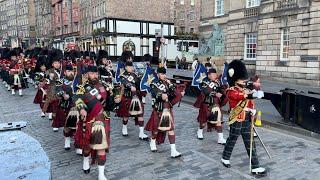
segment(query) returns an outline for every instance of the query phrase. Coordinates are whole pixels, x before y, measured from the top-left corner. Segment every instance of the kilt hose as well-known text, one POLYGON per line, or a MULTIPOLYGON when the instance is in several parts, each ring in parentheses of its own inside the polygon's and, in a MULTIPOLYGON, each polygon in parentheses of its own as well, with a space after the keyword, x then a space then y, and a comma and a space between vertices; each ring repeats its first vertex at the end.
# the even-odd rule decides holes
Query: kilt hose
MULTIPOLYGON (((250 121, 251 115, 246 114, 246 120, 242 122, 239 122, 237 121, 230 125, 230 130, 228 140, 227 138, 226 144, 224 149, 222 158, 226 160, 230 160, 231 155, 234 147, 236 143, 238 137, 241 135, 243 139, 248 156, 250 156, 250 131, 251 123, 250 121)), ((252 158, 251 163, 252 161, 252 168, 258 168, 259 166, 259 162, 257 156, 255 144, 254 139, 253 141, 252 158)))

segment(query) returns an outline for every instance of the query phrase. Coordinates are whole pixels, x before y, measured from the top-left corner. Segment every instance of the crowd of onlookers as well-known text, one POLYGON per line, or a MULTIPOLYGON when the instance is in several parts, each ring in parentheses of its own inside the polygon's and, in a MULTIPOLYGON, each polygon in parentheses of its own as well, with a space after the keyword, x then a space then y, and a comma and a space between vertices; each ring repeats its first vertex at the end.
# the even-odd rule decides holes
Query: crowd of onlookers
POLYGON ((189 64, 186 59, 186 57, 182 57, 181 59, 177 56, 176 55, 175 61, 176 65, 176 69, 188 69, 189 64))
MULTIPOLYGON (((181 59, 177 56, 176 55, 175 61, 176 69, 190 69, 195 70, 199 62, 198 58, 196 57, 194 58, 192 63, 188 63, 186 59, 186 57, 182 57, 181 59)), ((209 56, 204 63, 207 64, 211 64, 213 66, 215 66, 215 64, 212 64, 211 60, 211 59, 209 56)))

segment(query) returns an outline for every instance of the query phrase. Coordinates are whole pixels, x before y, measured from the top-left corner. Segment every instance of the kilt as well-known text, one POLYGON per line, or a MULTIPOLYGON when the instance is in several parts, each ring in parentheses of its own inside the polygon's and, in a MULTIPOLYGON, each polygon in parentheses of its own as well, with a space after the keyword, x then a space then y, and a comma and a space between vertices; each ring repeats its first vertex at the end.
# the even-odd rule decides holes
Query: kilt
MULTIPOLYGON (((145 130, 148 131, 154 132, 158 132, 157 139, 158 144, 164 143, 166 134, 166 132, 160 131, 158 129, 160 121, 160 116, 161 118, 162 113, 157 112, 156 108, 155 110, 154 108, 149 119, 145 127, 145 130)), ((171 129, 169 131, 175 130, 174 129, 174 119, 173 114, 171 109, 170 108, 171 117, 172 115, 171 129)))
POLYGON ((59 127, 64 127, 65 125, 66 118, 68 114, 69 110, 67 109, 63 109, 59 107, 57 107, 54 112, 55 114, 53 118, 52 125, 52 127, 61 128, 59 127))
MULTIPOLYGON (((119 109, 116 110, 117 116, 120 117, 132 117, 129 112, 129 108, 132 100, 132 98, 127 98, 123 96, 122 95, 122 99, 121 100, 119 109)), ((138 117, 143 117, 144 113, 144 106, 142 102, 141 105, 141 106, 143 110, 143 113, 139 115, 136 116, 138 117)), ((139 97, 140 101, 141 103, 141 97, 139 97)))
POLYGON ((14 83, 15 79, 14 75, 9 75, 9 83, 7 84, 11 85, 12 89, 18 90, 19 89, 23 89, 27 88, 27 82, 23 78, 21 74, 20 75, 19 73, 18 78, 20 82, 21 83, 16 84, 14 83))
POLYGON ((109 149, 110 145, 110 119, 105 117, 103 114, 98 114, 100 115, 96 116, 94 120, 85 123, 85 131, 83 128, 83 123, 85 122, 80 121, 77 123, 77 127, 75 135, 75 147, 85 149, 98 150, 109 149))
POLYGON ((46 113, 55 113, 59 110, 57 110, 59 107, 59 100, 53 100, 49 105, 47 110, 46 113))
POLYGON ((43 91, 40 89, 38 89, 33 102, 35 104, 39 104, 41 109, 43 108, 45 97, 46 99, 45 95, 43 98, 43 91))
POLYGON ((209 132, 213 131, 211 130, 216 127, 216 125, 208 122, 208 119, 211 113, 211 110, 209 105, 204 103, 203 102, 200 106, 199 110, 199 114, 198 115, 197 120, 202 127, 206 125, 204 124, 207 124, 207 131, 209 132))

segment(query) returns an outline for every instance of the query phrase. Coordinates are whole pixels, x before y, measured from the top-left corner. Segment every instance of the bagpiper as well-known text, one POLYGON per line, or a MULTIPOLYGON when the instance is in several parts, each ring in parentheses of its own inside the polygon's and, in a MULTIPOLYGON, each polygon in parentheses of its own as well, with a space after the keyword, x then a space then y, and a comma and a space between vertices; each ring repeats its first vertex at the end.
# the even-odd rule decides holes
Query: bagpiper
POLYGON ((105 88, 99 83, 98 74, 98 70, 96 66, 88 66, 88 71, 87 75, 88 80, 83 80, 82 84, 79 88, 76 95, 75 100, 76 107, 78 108, 80 116, 80 120, 77 124, 77 129, 75 137, 75 141, 79 142, 80 145, 83 149, 83 167, 84 173, 90 173, 90 154, 94 165, 97 159, 99 173, 98 178, 100 180, 105 180, 104 167, 106 160, 106 153, 110 146, 110 118, 107 113, 104 112, 103 102, 107 99, 107 93, 105 88))
POLYGON ((184 92, 185 86, 183 85, 176 85, 166 78, 166 69, 160 65, 157 70, 157 78, 159 79, 151 83, 151 93, 152 97, 153 107, 152 113, 150 118, 146 125, 145 130, 151 132, 152 136, 150 142, 150 148, 152 152, 157 152, 156 142, 159 144, 164 143, 165 138, 168 133, 168 138, 170 143, 171 151, 171 158, 181 157, 181 153, 176 150, 175 141, 175 136, 174 129, 175 129, 173 113, 172 109, 174 105, 181 101, 182 97, 184 96, 184 92))
POLYGON ((253 100, 256 98, 261 98, 261 91, 253 91, 249 88, 247 83, 248 75, 246 67, 244 63, 240 60, 234 60, 229 64, 228 71, 228 76, 227 76, 230 87, 227 91, 227 96, 229 100, 230 112, 229 118, 230 130, 229 136, 226 143, 221 160, 222 164, 227 168, 231 167, 230 158, 238 137, 241 135, 248 155, 252 154, 251 165, 251 173, 255 175, 266 175, 266 169, 260 166, 258 159, 255 145, 252 132, 251 130, 252 126, 251 125, 254 118, 256 112, 253 100))
POLYGON ((120 107, 117 111, 117 116, 123 118, 123 122, 122 133, 123 136, 128 136, 128 131, 127 126, 129 118, 130 117, 134 117, 135 119, 135 124, 139 126, 139 139, 144 140, 148 139, 148 137, 144 132, 144 122, 143 115, 144 113, 143 108, 143 104, 141 103, 142 97, 140 89, 140 79, 136 73, 135 74, 134 69, 132 61, 127 61, 125 64, 125 71, 120 75, 121 89, 121 98, 120 107))
POLYGON ((54 132, 56 132, 60 129, 58 128, 63 126, 59 120, 56 116, 56 112, 57 108, 59 105, 59 100, 57 95, 56 86, 58 86, 62 85, 61 81, 60 81, 62 77, 62 67, 61 65, 62 53, 60 50, 54 49, 48 53, 49 62, 52 63, 49 65, 53 67, 47 71, 48 76, 47 83, 44 89, 46 90, 47 96, 43 106, 43 112, 48 113, 49 120, 53 120, 52 123, 52 127, 54 132))
POLYGON ((47 59, 46 55, 40 55, 38 58, 37 63, 35 69, 35 74, 34 81, 35 85, 38 89, 34 99, 34 104, 39 104, 41 109, 41 117, 45 117, 45 111, 43 111, 43 107, 46 100, 47 94, 45 88, 47 85, 48 74, 47 73, 47 59))
POLYGON ((198 97, 194 105, 197 108, 199 108, 199 113, 197 119, 199 124, 199 128, 197 132, 197 138, 201 140, 203 139, 203 130, 207 124, 207 131, 210 132, 213 128, 217 131, 218 135, 218 144, 225 144, 226 141, 223 136, 222 120, 223 122, 222 116, 221 107, 225 105, 227 101, 227 97, 226 96, 219 80, 217 72, 215 68, 209 67, 207 71, 207 75, 206 80, 201 81, 201 93, 198 97))
POLYGON ((18 53, 20 53, 18 49, 12 49, 10 53, 11 62, 10 67, 9 85, 11 86, 12 95, 15 95, 15 91, 18 90, 20 96, 22 96, 22 89, 26 87, 27 85, 22 75, 23 69, 23 60, 21 56, 18 56, 18 53))

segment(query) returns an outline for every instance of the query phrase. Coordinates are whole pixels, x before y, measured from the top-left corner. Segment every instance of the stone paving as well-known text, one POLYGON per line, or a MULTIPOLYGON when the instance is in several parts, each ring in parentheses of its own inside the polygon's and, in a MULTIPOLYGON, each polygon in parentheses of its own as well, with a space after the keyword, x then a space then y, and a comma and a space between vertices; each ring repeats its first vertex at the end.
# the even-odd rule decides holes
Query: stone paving
MULTIPOLYGON (((228 169, 222 166, 220 162, 223 146, 216 143, 217 135, 215 132, 211 133, 205 133, 205 139, 202 141, 196 139, 197 121, 196 123, 197 110, 190 105, 181 102, 181 107, 175 107, 176 137, 177 150, 184 154, 180 159, 170 159, 170 147, 168 142, 158 146, 158 153, 151 153, 149 149, 149 145, 147 141, 138 140, 138 127, 134 127, 134 122, 130 121, 128 126, 129 134, 128 138, 121 135, 122 120, 116 117, 112 117, 111 130, 111 147, 110 152, 107 157, 106 172, 107 177, 112 180, 121 179, 139 180, 164 179, 179 179, 183 180, 192 179, 255 179, 248 172, 248 157, 240 137, 231 158, 232 168, 228 169)), ((63 180, 67 179, 82 180, 86 180, 97 179, 97 167, 91 167, 91 174, 84 174, 82 170, 82 157, 75 154, 74 149, 70 151, 65 151, 63 147, 64 143, 62 129, 57 132, 53 132, 50 126, 50 121, 46 118, 40 118, 40 106, 32 104, 35 93, 35 89, 31 88, 24 91, 24 97, 12 96, 1 84, 0 89, 0 122, 5 122, 25 120, 29 122, 28 126, 22 130, 27 134, 38 140, 47 154, 51 163, 51 174, 53 180, 63 180)), ((280 180, 285 179, 319 179, 320 175, 320 144, 315 141, 306 140, 300 137, 289 135, 285 132, 281 132, 262 128, 257 128, 264 142, 267 146, 272 156, 270 160, 258 141, 257 144, 260 164, 267 167, 269 171, 268 176, 260 179, 280 180)), ((149 118, 150 112, 150 105, 146 104, 145 122, 149 118)), ((224 127, 225 137, 227 137, 228 133, 227 127, 224 127)))

